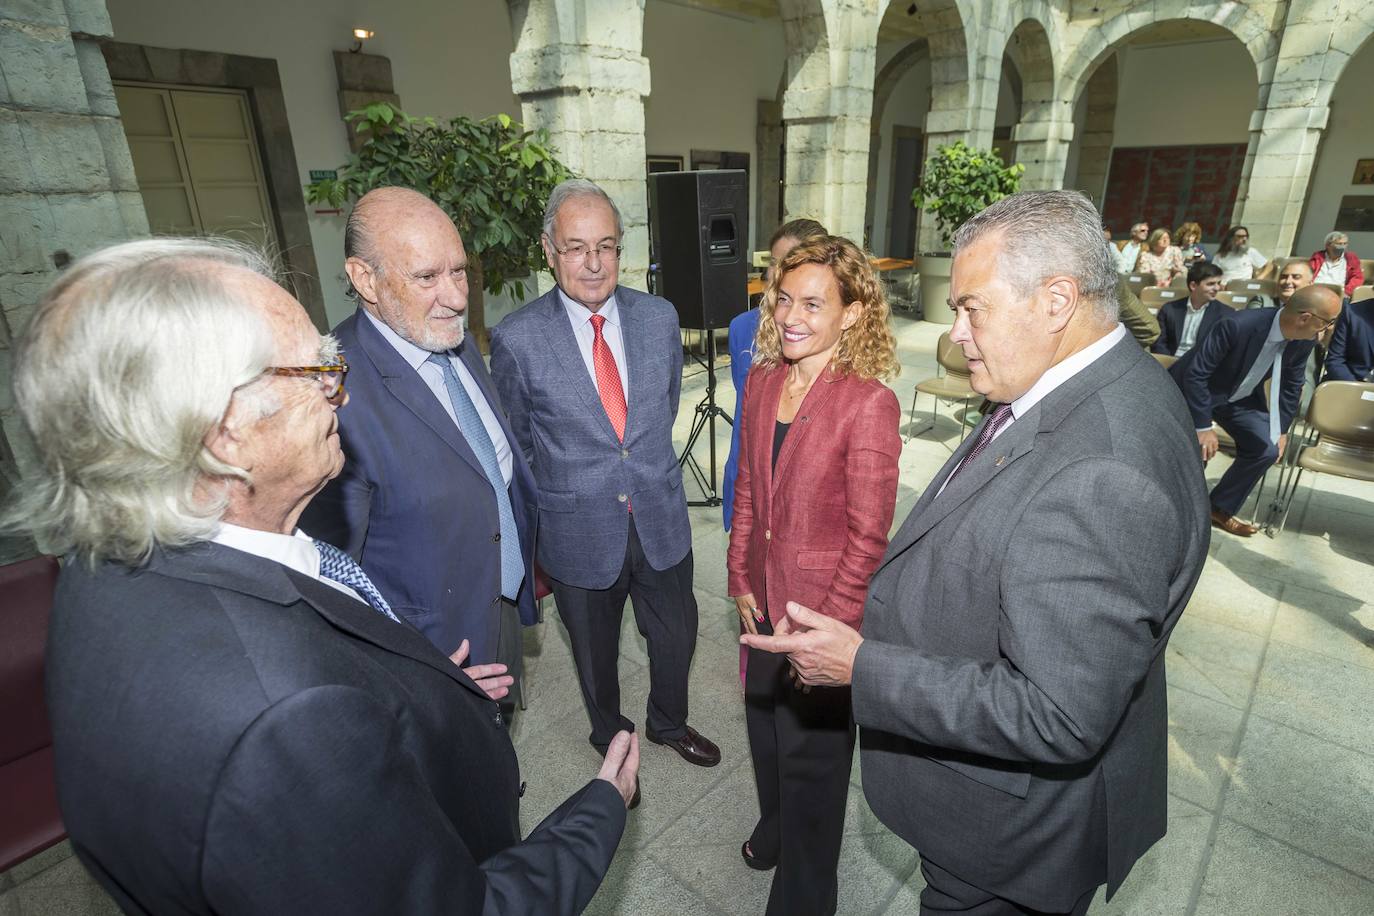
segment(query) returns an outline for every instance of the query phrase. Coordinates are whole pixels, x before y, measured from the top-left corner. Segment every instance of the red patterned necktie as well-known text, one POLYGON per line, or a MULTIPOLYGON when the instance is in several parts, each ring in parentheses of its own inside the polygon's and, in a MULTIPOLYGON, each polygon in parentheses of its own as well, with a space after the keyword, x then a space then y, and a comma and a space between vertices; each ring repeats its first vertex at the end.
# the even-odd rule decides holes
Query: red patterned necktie
POLYGON ((996 434, 1012 417, 1012 408, 1008 402, 997 406, 989 416, 973 446, 962 461, 950 475, 945 484, 946 489, 961 471, 975 460, 992 440, 996 434))
POLYGON ((613 355, 603 335, 604 315, 593 315, 590 320, 594 329, 593 360, 597 387, 603 407, 620 441, 623 442, 627 415, 627 406, 619 372, 613 355))

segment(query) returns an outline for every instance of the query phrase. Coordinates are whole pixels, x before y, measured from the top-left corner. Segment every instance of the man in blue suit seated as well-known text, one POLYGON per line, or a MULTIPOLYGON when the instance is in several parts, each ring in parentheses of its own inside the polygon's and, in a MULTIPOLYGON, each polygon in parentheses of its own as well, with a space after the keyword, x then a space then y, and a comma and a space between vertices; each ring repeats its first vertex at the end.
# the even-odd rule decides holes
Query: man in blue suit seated
MULTIPOLYGON (((459 233, 446 213, 422 194, 403 188, 381 188, 363 195, 349 216, 345 238, 346 269, 358 310, 334 329, 350 367, 350 403, 338 413, 341 441, 347 461, 343 471, 311 504, 302 523, 314 534, 349 553, 388 597, 397 613, 427 636, 441 652, 452 655, 466 639, 472 663, 504 663, 513 678, 520 676, 521 625, 536 622, 532 562, 535 521, 534 483, 475 342, 465 335, 469 262, 459 233)), ((511 715, 518 686, 506 700, 505 713, 511 715)))
POLYGON ((1372 381, 1371 375, 1374 371, 1374 299, 1349 304, 1344 310, 1333 332, 1325 363, 1325 380, 1372 381))
POLYGON ((650 681, 645 738, 672 748, 691 764, 714 767, 721 758, 717 746, 688 725, 688 675, 697 637, 698 611, 693 591, 691 528, 671 432, 679 403, 683 357, 677 311, 666 300, 617 285, 623 226, 615 203, 594 183, 574 178, 553 189, 546 209, 542 246, 558 286, 505 318, 492 332, 491 367, 519 446, 529 461, 536 481, 539 522, 538 558, 554 592, 559 615, 567 630, 591 727, 590 743, 602 753, 618 730, 634 730, 634 723, 621 714, 618 663, 622 614, 627 596, 632 600, 636 622, 648 645, 650 681))
POLYGON ((1235 517, 1254 485, 1283 454, 1287 430, 1299 406, 1305 365, 1319 335, 1339 319, 1342 298, 1326 287, 1310 286, 1297 291, 1283 308, 1239 311, 1216 324, 1202 341, 1168 370, 1181 388, 1195 424, 1204 463, 1217 452, 1218 440, 1212 425, 1214 419, 1236 442, 1236 458, 1211 492, 1212 525, 1244 538, 1253 535, 1259 528, 1235 517), (1267 400, 1263 382, 1273 376, 1267 400))
POLYGON ((1167 303, 1160 308, 1158 315, 1160 334, 1151 347, 1151 352, 1181 357, 1197 344, 1215 324, 1233 311, 1216 298, 1223 288, 1222 269, 1210 262, 1194 261, 1188 272, 1188 296, 1167 303))

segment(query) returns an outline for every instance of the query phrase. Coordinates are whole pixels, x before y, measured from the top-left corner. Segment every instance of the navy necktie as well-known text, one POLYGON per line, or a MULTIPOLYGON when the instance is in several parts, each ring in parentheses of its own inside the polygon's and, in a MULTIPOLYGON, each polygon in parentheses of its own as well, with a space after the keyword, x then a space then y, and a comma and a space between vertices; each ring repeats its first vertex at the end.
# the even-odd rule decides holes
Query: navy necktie
POLYGON ((321 560, 320 574, 324 577, 349 587, 380 613, 399 623, 400 619, 392 610, 387 602, 360 566, 345 553, 332 545, 315 539, 314 544, 321 560))
POLYGON ((524 577, 524 566, 511 499, 499 466, 495 447, 471 397, 460 381, 449 357, 442 354, 432 354, 427 361, 436 365, 442 370, 445 384, 460 430, 479 461, 495 495, 500 528, 501 578, 502 595, 512 600, 516 597, 524 577))

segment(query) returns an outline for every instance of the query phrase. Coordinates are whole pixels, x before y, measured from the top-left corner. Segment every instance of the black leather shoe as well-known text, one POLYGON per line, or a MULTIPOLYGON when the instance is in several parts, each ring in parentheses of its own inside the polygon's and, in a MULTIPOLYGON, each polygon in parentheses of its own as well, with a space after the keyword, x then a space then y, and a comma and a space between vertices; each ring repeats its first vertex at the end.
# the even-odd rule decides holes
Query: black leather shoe
POLYGON ((741 846, 741 855, 748 867, 755 870, 764 871, 773 869, 776 865, 776 860, 769 862, 753 855, 751 850, 749 841, 747 839, 741 846))
POLYGON ((688 725, 685 734, 678 738, 662 738, 646 728, 645 735, 650 742, 671 748, 688 762, 702 767, 713 767, 721 761, 720 749, 712 742, 701 735, 688 725))

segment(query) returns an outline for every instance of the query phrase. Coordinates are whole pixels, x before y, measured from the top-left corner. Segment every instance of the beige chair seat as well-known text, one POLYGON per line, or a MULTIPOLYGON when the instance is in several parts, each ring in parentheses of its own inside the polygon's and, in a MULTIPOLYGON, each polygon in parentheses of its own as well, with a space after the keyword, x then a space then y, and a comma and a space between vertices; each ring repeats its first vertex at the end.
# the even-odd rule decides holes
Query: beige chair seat
POLYGON ((925 380, 916 385, 916 391, 947 400, 972 398, 976 394, 971 387, 967 378, 948 375, 925 380))
POLYGON ((1315 472, 1328 473, 1364 481, 1374 481, 1374 448, 1361 448, 1342 445, 1336 442, 1319 441, 1316 445, 1303 450, 1298 462, 1299 467, 1315 472))
POLYGON ((1272 514, 1281 513, 1279 531, 1286 525, 1286 518, 1303 471, 1321 472, 1364 481, 1374 481, 1374 383, 1339 381, 1327 381, 1317 387, 1308 414, 1309 425, 1318 435, 1316 443, 1304 445, 1295 463, 1296 471, 1280 481, 1278 496, 1271 510, 1271 520, 1266 527, 1272 529, 1272 514))

